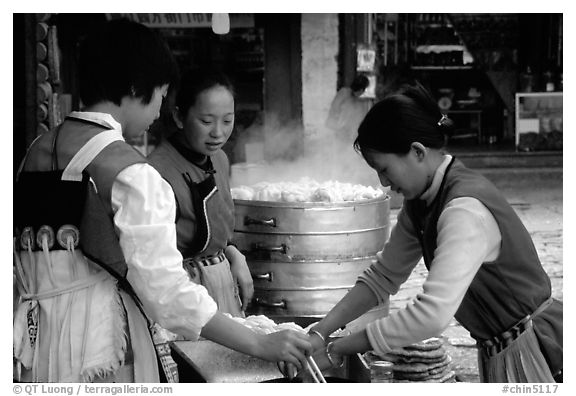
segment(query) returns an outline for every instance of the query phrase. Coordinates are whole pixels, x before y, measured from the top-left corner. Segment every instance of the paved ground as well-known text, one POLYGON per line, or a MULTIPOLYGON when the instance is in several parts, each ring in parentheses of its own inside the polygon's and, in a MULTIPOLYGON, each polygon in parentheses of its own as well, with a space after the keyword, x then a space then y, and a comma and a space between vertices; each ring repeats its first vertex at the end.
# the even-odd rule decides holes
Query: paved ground
MULTIPOLYGON (((509 176, 497 175, 495 181, 524 223, 532 237, 544 267, 551 279, 553 297, 563 300, 563 227, 562 218, 563 208, 562 177, 561 173, 540 177, 529 174, 516 175, 511 172, 509 176)), ((465 382, 479 382, 477 366, 475 343, 466 330, 454 320, 443 334, 448 352, 453 360, 453 367, 458 379, 465 382)), ((420 263, 398 294, 391 299, 391 310, 401 308, 419 292, 427 271, 424 265, 420 263)), ((396 209, 392 211, 391 222, 395 223, 396 209)))

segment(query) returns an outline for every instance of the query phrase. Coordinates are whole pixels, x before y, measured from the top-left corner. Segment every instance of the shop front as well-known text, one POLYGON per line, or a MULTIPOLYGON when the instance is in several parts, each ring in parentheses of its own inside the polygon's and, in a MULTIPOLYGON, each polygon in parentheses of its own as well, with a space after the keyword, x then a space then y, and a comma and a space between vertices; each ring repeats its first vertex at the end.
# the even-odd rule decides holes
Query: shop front
POLYGON ((375 14, 375 33, 380 62, 381 94, 399 78, 411 78, 419 80, 428 87, 438 100, 439 107, 456 122, 457 129, 448 147, 456 151, 525 152, 561 150, 562 118, 562 14, 375 14))
MULTIPOLYGON (((15 52, 14 128, 16 163, 22 157, 24 149, 35 136, 53 127, 70 111, 80 106, 75 72, 76 52, 79 40, 93 25, 105 19, 125 17, 138 21, 158 30, 166 39, 182 69, 208 65, 220 68, 232 77, 236 87, 236 130, 226 149, 232 163, 255 162, 277 157, 294 158, 319 139, 324 140, 331 133, 325 126, 331 101, 340 89, 350 85, 357 73, 369 77, 370 85, 363 98, 367 108, 403 82, 418 80, 431 90, 442 110, 456 122, 457 130, 447 146, 457 152, 525 152, 562 151, 562 63, 563 59, 562 14, 229 14, 227 33, 218 35, 212 27, 212 14, 18 14, 14 14, 15 52)), ((162 128, 157 126, 146 142, 135 142, 153 146, 162 128)))

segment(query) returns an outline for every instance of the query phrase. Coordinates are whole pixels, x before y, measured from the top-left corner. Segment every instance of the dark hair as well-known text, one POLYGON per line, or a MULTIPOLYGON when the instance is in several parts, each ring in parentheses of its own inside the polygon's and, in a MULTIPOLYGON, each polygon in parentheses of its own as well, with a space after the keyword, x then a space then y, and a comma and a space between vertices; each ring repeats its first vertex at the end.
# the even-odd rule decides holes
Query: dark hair
POLYGON ((364 91, 369 85, 369 79, 363 74, 359 74, 361 75, 356 76, 352 82, 350 87, 353 92, 364 91))
POLYGON ((361 123, 358 129, 358 136, 354 143, 354 148, 362 154, 367 150, 377 151, 385 153, 404 154, 408 153, 413 142, 419 142, 427 147, 439 149, 445 146, 447 136, 451 135, 453 128, 453 122, 442 114, 436 102, 425 88, 417 83, 413 85, 403 86, 397 91, 387 96, 371 108, 361 123))
POLYGON ((189 108, 195 104, 199 94, 204 91, 215 86, 222 86, 229 90, 234 98, 234 88, 232 83, 228 77, 222 72, 216 69, 202 68, 204 69, 196 69, 188 70, 183 76, 175 93, 175 107, 176 105, 181 116, 185 116, 189 108))
POLYGON ((177 65, 165 41, 154 31, 141 24, 123 18, 109 21, 95 28, 91 34, 87 35, 81 44, 79 58, 80 98, 85 106, 93 105, 102 101, 111 101, 119 106, 124 96, 133 95, 140 97, 145 104, 150 102, 155 88, 159 87, 165 84, 174 84, 178 79, 178 70, 177 65))

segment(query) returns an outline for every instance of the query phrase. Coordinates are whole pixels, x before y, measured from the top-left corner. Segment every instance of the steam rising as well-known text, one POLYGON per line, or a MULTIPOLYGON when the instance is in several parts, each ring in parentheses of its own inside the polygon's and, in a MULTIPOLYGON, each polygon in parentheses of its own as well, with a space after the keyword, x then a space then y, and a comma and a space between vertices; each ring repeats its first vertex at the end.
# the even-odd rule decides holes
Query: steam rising
POLYGON ((355 135, 351 134, 344 138, 336 136, 334 132, 327 128, 323 128, 319 131, 304 131, 302 127, 290 126, 279 126, 279 122, 271 122, 267 121, 267 127, 262 131, 251 128, 241 133, 264 136, 264 158, 250 158, 247 154, 247 162, 232 165, 231 186, 252 185, 261 182, 275 183, 280 182, 297 182, 304 177, 308 177, 320 182, 333 180, 345 183, 361 184, 366 186, 381 187, 376 172, 367 165, 361 155, 354 150, 353 145, 355 135))

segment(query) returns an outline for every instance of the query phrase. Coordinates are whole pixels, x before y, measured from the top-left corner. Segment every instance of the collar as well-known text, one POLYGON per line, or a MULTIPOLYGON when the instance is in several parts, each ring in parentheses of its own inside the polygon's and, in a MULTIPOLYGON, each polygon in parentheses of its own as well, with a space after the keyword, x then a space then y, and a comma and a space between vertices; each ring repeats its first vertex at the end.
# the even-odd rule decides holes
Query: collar
POLYGON ((122 129, 121 124, 116 121, 111 115, 107 113, 95 112, 90 112, 74 111, 69 114, 69 116, 79 119, 97 123, 107 128, 113 129, 118 131, 121 136, 122 134, 122 129))
POLYGON ((444 155, 444 161, 439 165, 434 174, 432 182, 429 188, 421 195, 419 199, 425 201, 428 207, 433 201, 435 199, 443 180, 446 170, 450 163, 452 159, 452 155, 446 154, 448 155, 444 155))
POLYGON ((206 172, 210 174, 213 170, 213 166, 210 157, 196 152, 190 149, 183 144, 175 133, 167 139, 172 146, 189 162, 200 168, 206 172))

